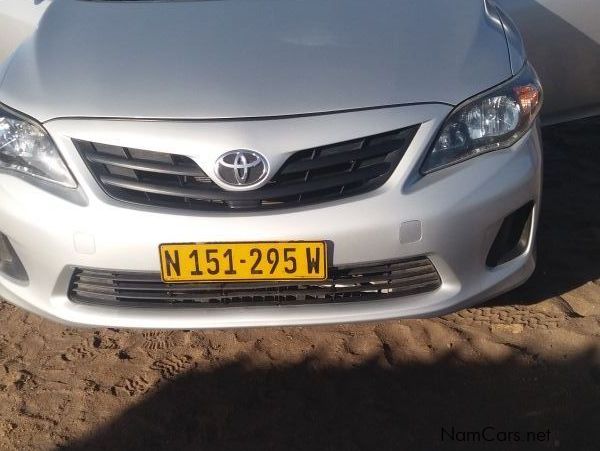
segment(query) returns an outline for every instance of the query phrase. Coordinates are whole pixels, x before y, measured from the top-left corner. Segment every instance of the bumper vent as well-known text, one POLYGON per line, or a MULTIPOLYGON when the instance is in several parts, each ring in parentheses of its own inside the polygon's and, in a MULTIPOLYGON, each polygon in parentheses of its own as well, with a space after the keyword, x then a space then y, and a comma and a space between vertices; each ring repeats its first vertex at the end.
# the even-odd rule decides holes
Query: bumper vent
POLYGON ((508 262, 523 254, 525 252, 530 241, 531 233, 531 225, 534 202, 529 202, 505 218, 495 239, 489 252, 486 263, 488 267, 495 267, 508 262))
POLYGON ((22 282, 28 282, 29 278, 23 265, 12 246, 7 236, 0 232, 0 273, 13 278, 22 282))
POLYGON ((378 188, 388 180, 402 158, 418 128, 413 127, 333 145, 300 151, 292 155, 284 164, 267 185, 253 191, 237 192, 222 189, 189 157, 173 154, 133 149, 75 140, 75 144, 95 178, 108 195, 119 200, 141 204, 197 210, 222 210, 241 209, 252 210, 281 207, 291 207, 303 204, 322 202, 360 194, 378 188))
POLYGON ((328 282, 318 284, 262 283, 176 284, 167 284, 162 282, 158 273, 133 272, 117 272, 89 269, 76 269, 73 275, 69 295, 71 301, 77 303, 117 306, 172 307, 180 306, 219 307, 250 305, 258 306, 269 305, 300 305, 324 303, 337 303, 380 300, 430 292, 442 286, 439 274, 429 259, 424 257, 361 266, 332 268, 330 272, 332 278, 328 282))

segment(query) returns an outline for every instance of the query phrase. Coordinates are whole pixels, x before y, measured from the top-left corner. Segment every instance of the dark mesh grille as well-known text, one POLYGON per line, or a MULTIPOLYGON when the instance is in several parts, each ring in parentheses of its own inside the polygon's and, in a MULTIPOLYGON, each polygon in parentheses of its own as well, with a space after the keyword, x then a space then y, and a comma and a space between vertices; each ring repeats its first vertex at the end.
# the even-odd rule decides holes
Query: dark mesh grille
POLYGON ((359 194, 376 189, 387 181, 399 163, 419 127, 418 126, 328 146, 300 151, 291 156, 265 186, 255 190, 243 192, 228 191, 219 187, 198 166, 192 159, 180 155, 113 146, 76 140, 74 142, 97 181, 111 197, 123 201, 151 205, 200 210, 261 209, 265 208, 288 207, 337 199, 359 194))
POLYGON ((323 303, 370 301, 393 298, 434 291, 441 286, 441 280, 434 266, 427 257, 416 258, 348 267, 330 268, 330 281, 319 283, 247 283, 167 284, 162 282, 159 273, 132 272, 117 272, 89 269, 76 269, 73 276, 69 294, 71 301, 78 303, 127 306, 183 306, 220 307, 246 305, 299 305, 323 303))

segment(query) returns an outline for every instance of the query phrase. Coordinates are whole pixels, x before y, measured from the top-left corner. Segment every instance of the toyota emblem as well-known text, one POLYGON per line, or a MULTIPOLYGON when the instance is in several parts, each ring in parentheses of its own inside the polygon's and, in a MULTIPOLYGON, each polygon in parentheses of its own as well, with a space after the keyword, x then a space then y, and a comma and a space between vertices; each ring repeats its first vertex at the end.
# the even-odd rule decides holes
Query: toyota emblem
POLYGON ((265 179, 268 173, 268 163, 265 157, 256 152, 247 150, 234 150, 224 154, 217 159, 215 167, 215 171, 218 178, 224 183, 233 187, 241 187, 250 188, 256 186, 265 179))

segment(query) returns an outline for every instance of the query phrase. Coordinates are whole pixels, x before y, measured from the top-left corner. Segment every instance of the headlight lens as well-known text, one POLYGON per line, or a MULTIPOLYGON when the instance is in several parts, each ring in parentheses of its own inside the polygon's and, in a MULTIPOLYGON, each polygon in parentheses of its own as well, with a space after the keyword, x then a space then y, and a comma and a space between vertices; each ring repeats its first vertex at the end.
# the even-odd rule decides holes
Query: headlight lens
POLYGON ((542 87, 534 70, 528 63, 519 74, 506 83, 468 101, 454 110, 446 121, 433 147, 430 151, 421 169, 422 173, 427 174, 488 152, 512 146, 516 142, 528 131, 536 119, 542 104, 542 87))
POLYGON ((56 183, 69 188, 75 188, 77 184, 48 134, 42 127, 31 120, 0 108, 0 168, 11 170, 33 177, 56 183))

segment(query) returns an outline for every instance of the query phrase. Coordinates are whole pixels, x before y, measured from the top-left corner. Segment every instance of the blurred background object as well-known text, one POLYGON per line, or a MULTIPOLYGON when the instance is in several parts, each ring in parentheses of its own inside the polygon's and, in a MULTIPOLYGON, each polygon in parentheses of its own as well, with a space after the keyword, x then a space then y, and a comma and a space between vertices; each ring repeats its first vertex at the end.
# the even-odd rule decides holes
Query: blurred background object
POLYGON ((557 123, 596 115, 600 114, 600 0, 495 0, 511 17, 517 25, 524 38, 528 54, 542 81, 546 95, 542 117, 545 124, 557 123))

